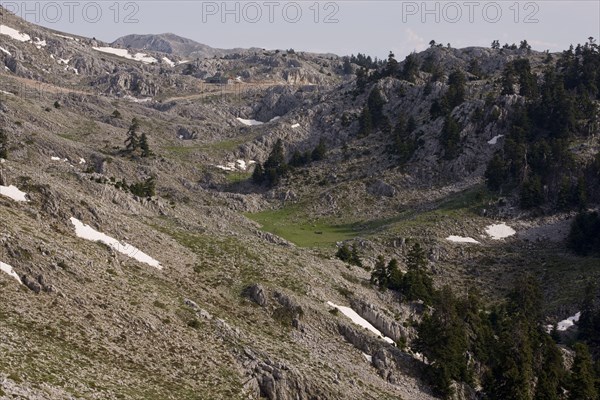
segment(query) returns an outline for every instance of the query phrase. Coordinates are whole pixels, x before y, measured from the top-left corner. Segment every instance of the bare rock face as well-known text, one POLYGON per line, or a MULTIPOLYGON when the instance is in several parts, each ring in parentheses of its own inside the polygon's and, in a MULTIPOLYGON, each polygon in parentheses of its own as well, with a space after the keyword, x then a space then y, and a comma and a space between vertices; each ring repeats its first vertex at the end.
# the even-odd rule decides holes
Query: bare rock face
POLYGON ((188 129, 184 127, 179 127, 177 131, 177 137, 182 140, 193 140, 198 138, 198 134, 196 130, 191 131, 188 129))
POLYGON ((244 295, 246 296, 256 303, 262 307, 265 307, 268 303, 267 297, 268 295, 265 289, 259 284, 255 284, 248 287, 244 290, 244 295))
POLYGON ((140 96, 147 96, 152 97, 157 95, 159 91, 159 87, 155 82, 148 78, 137 72, 119 71, 109 76, 101 77, 96 84, 109 86, 106 90, 109 94, 119 95, 126 94, 132 94, 140 96))
POLYGON ((407 329, 399 323, 386 316, 386 315, 379 311, 372 305, 362 301, 356 300, 352 302, 352 308, 360 315, 385 335, 397 342, 403 339, 407 339, 409 337, 409 333, 407 329))
POLYGON ((367 186, 367 192, 376 196, 393 197, 396 195, 396 189, 392 185, 388 184, 382 180, 377 180, 371 184, 367 186))
POLYGON ((275 361, 268 357, 259 356, 249 349, 245 349, 243 355, 244 359, 243 364, 249 376, 244 386, 246 392, 250 398, 265 398, 271 400, 314 400, 334 397, 332 393, 327 393, 321 388, 317 387, 309 380, 305 379, 301 372, 295 368, 284 363, 275 361))

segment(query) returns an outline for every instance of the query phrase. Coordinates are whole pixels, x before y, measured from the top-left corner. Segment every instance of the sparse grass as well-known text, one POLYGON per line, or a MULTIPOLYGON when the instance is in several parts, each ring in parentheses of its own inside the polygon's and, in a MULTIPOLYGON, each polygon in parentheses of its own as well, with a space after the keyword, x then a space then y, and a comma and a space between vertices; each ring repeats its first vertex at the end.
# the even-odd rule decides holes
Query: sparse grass
POLYGON ((302 217, 300 206, 295 205, 276 210, 271 210, 250 214, 246 214, 247 217, 261 224, 263 230, 273 233, 286 239, 301 247, 328 247, 333 245, 337 242, 354 238, 359 232, 355 230, 354 226, 349 224, 333 224, 326 220, 319 220, 309 221, 302 217))

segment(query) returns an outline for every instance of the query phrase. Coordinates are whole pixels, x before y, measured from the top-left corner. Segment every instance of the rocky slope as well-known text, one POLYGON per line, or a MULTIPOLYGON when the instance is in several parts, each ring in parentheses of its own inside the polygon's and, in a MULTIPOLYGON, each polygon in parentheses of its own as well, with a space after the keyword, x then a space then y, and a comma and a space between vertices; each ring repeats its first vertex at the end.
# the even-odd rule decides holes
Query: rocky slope
MULTIPOLYGON (((409 349, 424 307, 420 302, 400 302, 396 293, 378 291, 369 282, 370 272, 335 259, 336 243, 347 240, 357 244, 368 269, 380 253, 404 260, 411 240, 417 238, 427 246, 430 269, 437 284, 450 283, 459 288, 476 284, 493 299, 520 268, 545 273, 547 297, 555 300, 547 311, 551 318, 573 311, 580 274, 565 284, 564 266, 575 262, 589 276, 599 273, 552 244, 540 242, 546 227, 570 215, 523 219, 509 201, 488 196, 482 189, 482 171, 506 132, 505 117, 518 96, 498 96, 496 103, 485 109, 486 94, 499 92, 498 81, 502 66, 516 57, 529 56, 535 68, 542 68, 544 54, 482 49, 430 49, 418 57, 436 56, 448 69, 467 66, 478 58, 485 77, 469 77, 466 101, 452 112, 462 125, 463 151, 453 160, 444 160, 439 139, 442 120, 428 117, 433 100, 448 87, 443 79, 424 93, 428 74, 421 71, 413 83, 387 77, 375 83, 385 98, 385 114, 413 116, 419 123, 419 146, 410 162, 401 168, 387 149, 390 139, 382 132, 357 138, 358 118, 369 94, 355 92, 354 76, 345 75, 342 58, 304 53, 252 51, 180 63, 197 48, 195 43, 169 36, 151 38, 132 36, 110 46, 90 39, 49 31, 3 12, 0 35, 0 59, 6 67, 0 73, 0 122, 8 138, 8 156, 0 165, 0 261, 11 267, 0 273, 0 398, 63 399, 434 399, 431 389, 422 381, 423 360, 409 349), (251 184, 252 162, 265 162, 276 140, 283 139, 287 157, 295 150, 308 151, 323 139, 329 148, 327 158, 298 169, 274 189, 251 184), (152 157, 124 153, 124 141, 135 117, 149 140, 152 157), (79 237, 72 217, 117 240, 112 246, 79 237), (507 221, 520 235, 498 241, 485 232, 486 226, 507 221), (151 177, 157 185, 154 196, 136 196, 124 185, 145 182, 151 177), (352 308, 382 336, 360 326, 328 302, 352 308), (229 85, 208 85, 203 80, 214 75, 242 79, 229 85), (449 235, 474 236, 480 245, 458 244, 445 240, 449 235), (161 269, 138 260, 142 252, 160 262, 161 269), (26 202, 9 197, 12 185, 26 194, 26 202), (473 122, 479 108, 485 110, 481 122, 473 122), (14 31, 29 35, 29 40, 17 40, 14 31), (145 49, 123 53, 118 46, 145 49), (381 336, 410 346, 400 348, 381 336)), ((475 396, 464 389, 463 398, 475 396)))

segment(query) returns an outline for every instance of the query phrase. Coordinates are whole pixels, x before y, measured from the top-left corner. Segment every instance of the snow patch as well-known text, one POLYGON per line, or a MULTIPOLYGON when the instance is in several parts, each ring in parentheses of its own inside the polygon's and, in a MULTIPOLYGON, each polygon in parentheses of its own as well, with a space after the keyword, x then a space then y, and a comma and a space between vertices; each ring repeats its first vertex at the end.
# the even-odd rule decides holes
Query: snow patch
POLYGON ((21 284, 22 284, 22 282, 18 274, 14 271, 13 267, 9 265, 2 262, 0 262, 0 269, 3 273, 4 272, 15 279, 21 284))
POLYGON ((132 96, 128 95, 125 95, 123 98, 129 101, 131 101, 135 103, 144 103, 154 100, 150 97, 142 98, 136 98, 132 96))
POLYGON ((14 95, 13 93, 2 90, 0 90, 0 94, 1 93, 5 95, 15 96, 14 95))
POLYGON ((292 125, 291 126, 292 129, 296 129, 296 128, 300 127, 300 124, 298 123, 296 123, 292 125))
POLYGON ((170 66, 170 67, 174 67, 176 65, 175 62, 174 62, 166 57, 163 57, 162 60, 164 62, 170 66))
POLYGON ((63 59, 59 58, 57 62, 59 63, 57 64, 63 64, 68 65, 70 61, 70 59, 63 59))
POLYGON ((272 118, 268 121, 270 122, 274 122, 280 119, 282 117, 278 116, 276 116, 272 118))
POLYGON ((86 160, 85 159, 80 157, 79 162, 80 166, 81 164, 85 164, 86 162, 86 160))
POLYGON ((369 355, 363 352, 364 353, 362 353, 366 360, 370 363, 372 363, 372 356, 369 355))
POLYGON ((485 231, 492 239, 497 240, 503 239, 511 236, 515 235, 516 231, 504 223, 498 224, 488 226, 485 231))
POLYGON ((568 318, 557 323, 557 330, 560 331, 565 331, 569 329, 570 327, 574 326, 575 322, 578 322, 580 318, 581 314, 581 312, 577 312, 575 315, 568 318))
POLYGON ((488 144, 493 145, 497 144, 498 139, 504 136, 505 135, 497 135, 487 142, 488 144))
POLYGON ((6 35, 11 37, 13 39, 22 42, 27 42, 31 40, 31 37, 28 35, 20 32, 10 27, 4 25, 0 25, 0 34, 6 35))
POLYGON ((70 40, 74 40, 79 41, 78 39, 74 39, 74 38, 69 36, 58 34, 54 34, 55 36, 70 40))
POLYGON ((27 193, 23 192, 16 187, 12 185, 8 186, 4 186, 0 185, 0 195, 11 198, 12 199, 16 201, 24 202, 28 202, 29 201, 26 196, 27 196, 27 193))
POLYGON ((115 55, 121 57, 133 60, 143 62, 141 63, 150 64, 159 61, 155 58, 150 56, 144 53, 136 53, 133 55, 130 54, 127 49, 118 49, 110 47, 91 47, 95 50, 101 52, 115 55))
POLYGON ((61 158, 60 157, 52 156, 51 159, 53 161, 61 161, 61 158))
POLYGON ((238 116, 237 120, 243 124, 249 126, 253 126, 262 125, 263 123, 263 122, 251 119, 247 119, 239 118, 238 116))
POLYGON ((4 48, 0 46, 0 51, 1 51, 6 54, 10 56, 11 56, 11 53, 7 50, 4 48))
POLYGON ((460 243, 471 243, 478 244, 480 243, 476 240, 470 237, 464 237, 451 235, 446 238, 446 240, 453 242, 460 243))
POLYGON ((134 247, 126 243, 122 243, 115 239, 103 233, 97 231, 73 217, 69 219, 75 227, 76 235, 81 238, 92 241, 98 241, 107 245, 117 251, 129 257, 136 259, 136 260, 149 265, 158 269, 162 269, 163 268, 158 261, 134 247))
POLYGON ((39 49, 46 46, 47 44, 45 40, 41 40, 40 38, 35 37, 34 40, 33 44, 39 49))
POLYGON ((249 166, 257 163, 255 162, 257 161, 251 160, 247 162, 245 160, 239 159, 234 162, 228 162, 224 164, 226 165, 215 165, 215 167, 224 171, 228 171, 232 172, 239 171, 246 171, 249 166))
POLYGON ((328 300, 327 304, 332 307, 337 309, 343 313, 347 317, 351 319, 353 323, 367 329, 387 342, 391 344, 395 344, 394 340, 388 337, 386 337, 377 329, 357 313, 352 308, 343 306, 339 306, 329 301, 328 300))
MULTIPOLYGON (((558 322, 556 326, 557 326, 557 331, 566 331, 570 328, 575 325, 575 323, 579 321, 581 314, 581 312, 577 312, 575 315, 571 316, 564 320, 558 322)), ((549 334, 553 329, 553 325, 546 325, 546 330, 549 334)))

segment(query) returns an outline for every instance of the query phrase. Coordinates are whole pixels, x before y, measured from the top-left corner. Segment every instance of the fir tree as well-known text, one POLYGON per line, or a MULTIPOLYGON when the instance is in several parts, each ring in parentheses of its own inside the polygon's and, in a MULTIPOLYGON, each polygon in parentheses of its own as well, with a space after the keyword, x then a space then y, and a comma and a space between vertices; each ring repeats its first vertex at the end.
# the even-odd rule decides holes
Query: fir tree
POLYGON ((372 131, 372 118, 370 110, 367 104, 363 109, 359 118, 359 126, 358 137, 365 137, 369 135, 372 131))
POLYGON ((314 149, 311 154, 311 159, 314 161, 319 161, 325 159, 326 154, 327 152, 327 148, 325 144, 325 142, 323 138, 321 138, 318 144, 314 149))
POLYGON ((253 172, 252 176, 252 180, 255 184, 259 184, 259 185, 263 183, 265 178, 264 174, 264 170, 261 163, 256 163, 253 172))
POLYGON ((148 139, 145 133, 142 133, 142 134, 139 141, 139 147, 141 150, 141 157, 148 157, 153 154, 152 153, 149 147, 148 139))
POLYGON ((8 157, 8 138, 6 133, 4 129, 0 128, 0 158, 7 159, 8 157))
POLYGON ((458 155, 460 150, 459 146, 460 142, 460 128, 458 124, 454 118, 450 115, 448 115, 445 120, 442 132, 441 139, 441 143, 444 149, 444 157, 447 159, 453 159, 458 155))
POLYGON ((352 257, 352 253, 350 249, 347 244, 343 244, 342 246, 338 248, 336 255, 336 257, 342 261, 346 262, 350 261, 352 257))
POLYGON ((136 151, 139 147, 139 142, 140 140, 138 134, 139 124, 139 120, 134 117, 128 130, 127 134, 127 138, 125 141, 126 148, 125 151, 130 154, 136 151))
POLYGON ((568 400, 598 400, 598 394, 595 387, 595 381, 592 360, 587 346, 581 343, 577 343, 574 347, 575 353, 575 357, 571 371, 568 400))
POLYGON ((381 289, 386 288, 388 284, 388 276, 384 257, 382 255, 378 255, 375 263, 374 268, 371 274, 370 283, 377 285, 381 289))

